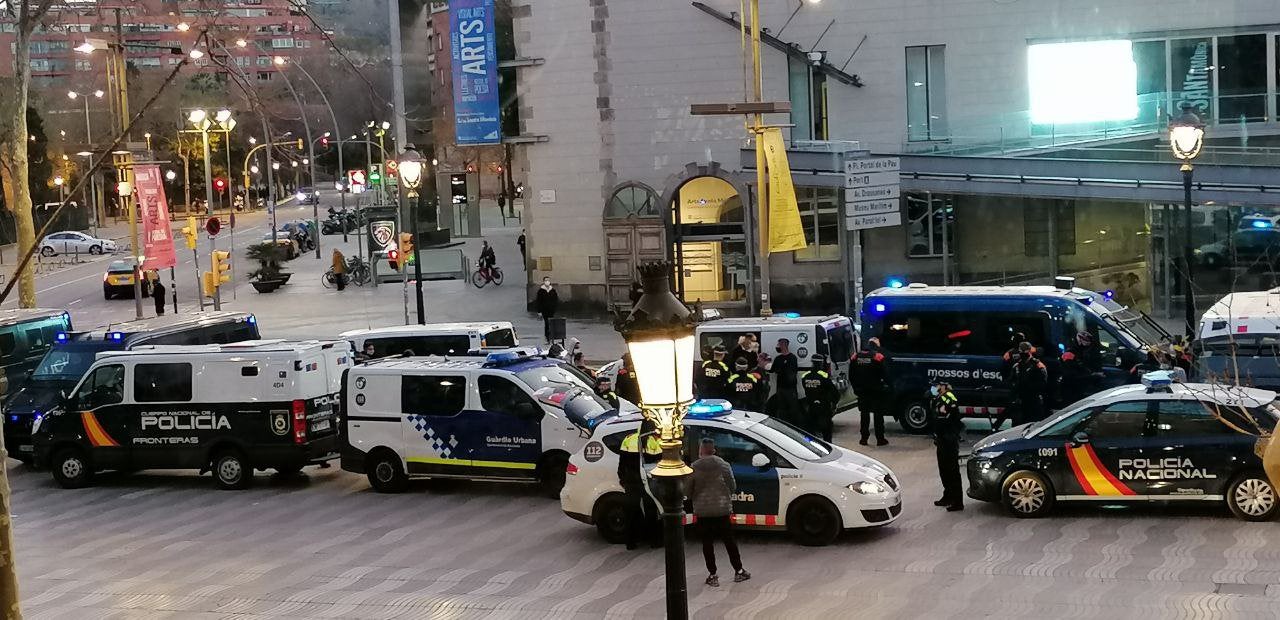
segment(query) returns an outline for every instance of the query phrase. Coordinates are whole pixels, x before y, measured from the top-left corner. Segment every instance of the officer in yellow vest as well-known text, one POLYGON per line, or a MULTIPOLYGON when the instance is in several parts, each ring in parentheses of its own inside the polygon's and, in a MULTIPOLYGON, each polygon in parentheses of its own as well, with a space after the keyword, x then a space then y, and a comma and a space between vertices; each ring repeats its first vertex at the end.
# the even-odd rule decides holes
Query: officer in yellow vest
POLYGON ((939 473, 943 488, 943 496, 933 504, 951 511, 963 511, 963 487, 959 463, 959 446, 964 427, 957 399, 949 384, 943 382, 932 386, 930 410, 939 473))
POLYGON ((731 373, 724 359, 727 352, 723 346, 718 345, 711 351, 712 359, 705 360, 701 365, 696 383, 698 399, 725 399, 728 378, 731 373))
POLYGON ((826 355, 816 354, 811 357, 812 368, 801 376, 801 385, 805 393, 804 403, 805 417, 802 423, 803 428, 813 434, 819 434, 826 441, 832 441, 833 419, 839 399, 839 391, 830 377, 826 355))
POLYGON ((763 391, 760 377, 754 372, 748 372, 747 363, 745 359, 737 359, 735 363, 735 372, 728 377, 728 398, 735 408, 740 410, 761 412, 761 395, 763 391))
POLYGON ((627 549, 636 549, 642 536, 648 537, 652 546, 657 547, 662 545, 658 508, 645 487, 645 478, 641 463, 656 463, 661 455, 661 446, 653 423, 645 419, 637 431, 625 436, 621 444, 617 471, 620 484, 623 488, 630 511, 627 530, 627 549))

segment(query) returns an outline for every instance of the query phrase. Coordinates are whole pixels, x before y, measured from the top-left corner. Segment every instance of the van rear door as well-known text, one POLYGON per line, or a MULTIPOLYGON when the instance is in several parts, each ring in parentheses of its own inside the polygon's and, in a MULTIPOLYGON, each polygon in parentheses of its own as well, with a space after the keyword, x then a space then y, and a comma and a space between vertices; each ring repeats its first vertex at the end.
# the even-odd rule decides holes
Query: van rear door
POLYGON ((295 365, 295 371, 299 374, 295 384, 298 391, 295 395, 292 413, 296 416, 301 401, 307 425, 307 440, 312 441, 334 435, 338 432, 337 413, 339 409, 341 370, 330 367, 334 360, 321 350, 314 353, 303 355, 295 365))
POLYGON ((856 336, 852 321, 845 317, 825 321, 816 327, 817 351, 827 356, 834 371, 833 378, 842 395, 837 406, 837 410, 850 406, 856 401, 848 379, 850 360, 856 351, 856 336))

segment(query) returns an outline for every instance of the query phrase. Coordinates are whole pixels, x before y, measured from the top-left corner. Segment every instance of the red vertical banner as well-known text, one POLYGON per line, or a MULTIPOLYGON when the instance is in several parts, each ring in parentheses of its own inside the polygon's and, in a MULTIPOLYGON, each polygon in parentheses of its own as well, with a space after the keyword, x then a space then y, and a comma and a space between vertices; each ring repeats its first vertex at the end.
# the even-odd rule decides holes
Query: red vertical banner
POLYGON ((144 259, 142 269, 147 270, 174 267, 176 263, 174 243, 161 172, 157 165, 145 165, 134 167, 136 199, 143 229, 142 246, 144 259))

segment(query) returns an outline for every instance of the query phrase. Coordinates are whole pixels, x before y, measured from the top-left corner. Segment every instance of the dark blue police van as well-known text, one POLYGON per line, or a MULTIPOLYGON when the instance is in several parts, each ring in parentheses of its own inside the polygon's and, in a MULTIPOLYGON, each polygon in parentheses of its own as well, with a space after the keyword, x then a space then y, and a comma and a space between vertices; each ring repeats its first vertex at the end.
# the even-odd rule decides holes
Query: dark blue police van
POLYGON ((1073 287, 1071 278, 1059 278, 1055 286, 930 286, 919 283, 875 290, 865 297, 862 309, 862 341, 878 336, 889 361, 885 371, 890 381, 892 412, 907 431, 923 433, 928 427, 927 404, 929 384, 946 380, 957 393, 963 414, 996 418, 1010 404, 1013 394, 1002 378, 1004 352, 1009 349, 1012 334, 1024 333, 1049 371, 1052 385, 1061 355, 1081 330, 1090 332, 1101 351, 1105 376, 1100 389, 1131 382, 1130 369, 1146 357, 1144 348, 1167 339, 1168 334, 1143 313, 1126 308, 1113 300, 1112 295, 1073 287))

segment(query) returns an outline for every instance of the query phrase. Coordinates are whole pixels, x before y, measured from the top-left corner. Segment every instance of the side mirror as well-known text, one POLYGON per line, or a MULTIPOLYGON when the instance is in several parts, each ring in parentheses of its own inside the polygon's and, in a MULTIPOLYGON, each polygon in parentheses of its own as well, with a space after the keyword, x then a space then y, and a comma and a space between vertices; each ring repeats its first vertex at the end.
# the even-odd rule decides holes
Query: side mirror
POLYGON ((72 412, 79 408, 75 398, 63 390, 60 394, 60 401, 63 406, 63 411, 72 412))
POLYGON ((751 464, 753 467, 760 468, 767 468, 771 466, 771 460, 764 454, 758 453, 752 456, 751 464))
POLYGON ((1086 432, 1082 431, 1078 431, 1072 435, 1072 442, 1077 445, 1081 445, 1088 444, 1090 440, 1089 436, 1086 432))

